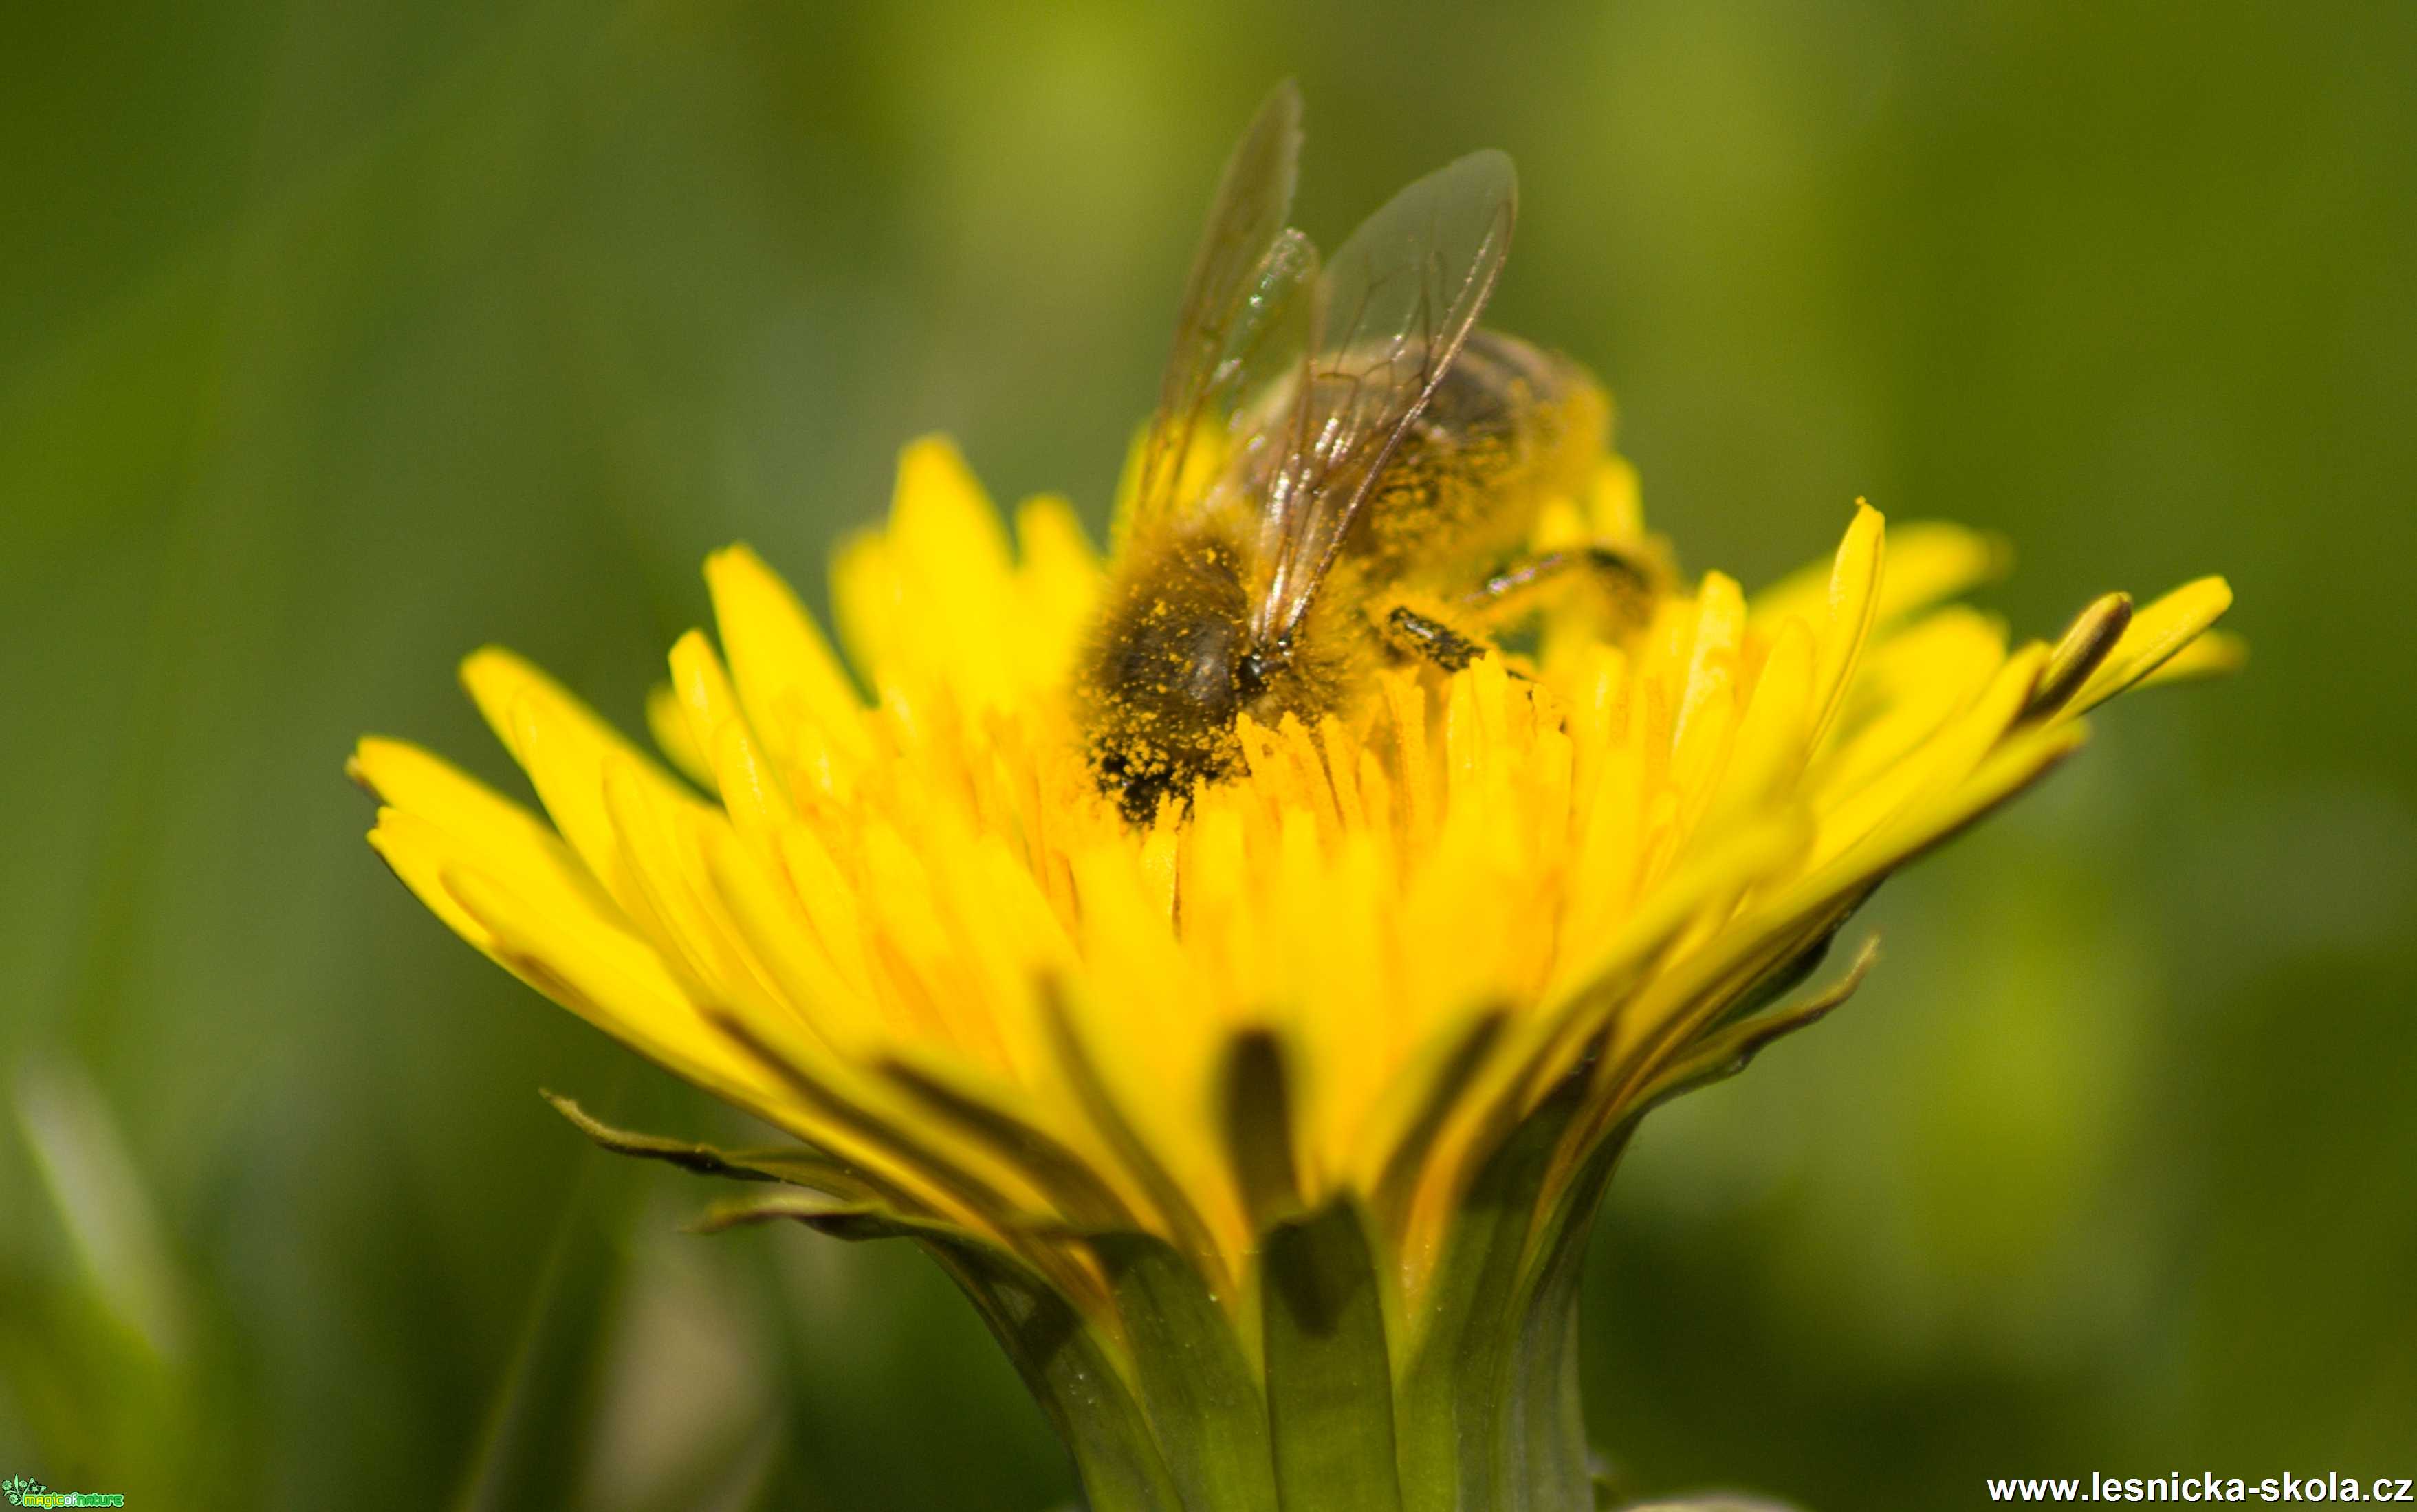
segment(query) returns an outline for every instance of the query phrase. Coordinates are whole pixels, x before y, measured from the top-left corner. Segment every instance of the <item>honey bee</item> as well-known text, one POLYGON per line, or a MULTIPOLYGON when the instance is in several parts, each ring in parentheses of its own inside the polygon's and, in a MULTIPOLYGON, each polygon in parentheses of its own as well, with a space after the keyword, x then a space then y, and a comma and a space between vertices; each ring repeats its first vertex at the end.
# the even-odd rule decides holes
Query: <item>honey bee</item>
POLYGON ((1598 549, 1520 556, 1547 498, 1582 488, 1604 454, 1609 405, 1596 381, 1571 360, 1475 325, 1502 267, 1515 218, 1516 173, 1501 152, 1477 151, 1411 184, 1362 223, 1329 261, 1287 220, 1300 138, 1299 93, 1287 82, 1261 108, 1226 164, 1191 274, 1102 608, 1075 679, 1077 714, 1099 785, 1137 824, 1240 767, 1239 718, 1266 725, 1354 709, 1382 666, 1418 660, 1456 671, 1492 648, 1485 639, 1557 583, 1589 577, 1632 605, 1649 591, 1645 568, 1623 553, 1598 549))

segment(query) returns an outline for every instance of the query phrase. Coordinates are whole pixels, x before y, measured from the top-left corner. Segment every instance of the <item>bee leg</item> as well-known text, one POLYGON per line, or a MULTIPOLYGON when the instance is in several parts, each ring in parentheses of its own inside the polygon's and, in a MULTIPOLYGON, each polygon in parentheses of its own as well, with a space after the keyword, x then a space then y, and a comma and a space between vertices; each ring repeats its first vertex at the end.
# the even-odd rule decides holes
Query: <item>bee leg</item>
POLYGON ((1427 660, 1446 672, 1454 673, 1467 667, 1493 648, 1460 633, 1450 627, 1405 605, 1392 608, 1384 617, 1381 627, 1386 638, 1397 651, 1427 660))
POLYGON ((1651 582, 1645 570, 1625 554, 1604 547, 1582 547, 1542 552, 1508 567, 1462 597, 1455 605, 1491 624, 1512 619, 1532 609, 1541 596, 1581 576, 1594 582, 1621 622, 1641 621, 1651 599, 1651 582))

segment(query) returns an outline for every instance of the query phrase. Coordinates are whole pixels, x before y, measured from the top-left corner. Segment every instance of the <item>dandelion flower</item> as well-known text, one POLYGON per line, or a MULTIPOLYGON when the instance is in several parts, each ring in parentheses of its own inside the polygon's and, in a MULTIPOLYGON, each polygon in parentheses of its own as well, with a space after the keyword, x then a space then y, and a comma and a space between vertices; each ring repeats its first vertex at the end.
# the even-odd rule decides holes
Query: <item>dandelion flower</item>
MULTIPOLYGON (((535 790, 542 816, 404 742, 365 738, 350 768, 381 804, 371 843, 446 925, 541 993, 794 1139, 777 1151, 729 1152, 618 1131, 562 1106, 609 1147, 778 1187, 714 1211, 712 1226, 788 1217, 843 1236, 908 1235, 950 1271, 1020 1364, 1102 1508, 1589 1506, 1572 1348, 1577 1255, 1608 1172, 1641 1113, 1834 1006, 1872 963, 1868 945, 1828 986, 1801 996, 1845 920, 1889 873, 2034 782, 2082 743, 2084 713, 2131 686, 2222 665, 2232 648, 2206 631, 2230 599, 2220 579, 2196 582, 2136 612, 2119 595, 2093 603, 2057 643, 2011 644, 1996 621, 1948 600, 1996 566, 1993 542, 1947 524, 1890 531, 1859 505, 1832 561, 1751 597, 1717 571, 1662 594, 1648 623, 1614 636, 1553 624, 1531 658, 1488 655, 1455 674, 1396 668, 1351 716, 1242 731, 1247 768, 1138 826, 1102 794, 1071 724, 1068 682, 1103 568, 1064 502, 1029 501, 1008 528, 950 445, 927 439, 905 450, 888 525, 838 553, 832 589, 844 660, 783 581, 744 546, 706 566, 720 640, 683 636, 646 715, 668 768, 524 660, 487 648, 463 664, 466 688, 535 790)), ((1546 516, 1546 535, 1642 542, 1632 475, 1616 461, 1546 516)))
POLYGON ((562 1111, 606 1147, 777 1188, 713 1210, 707 1227, 790 1218, 844 1237, 909 1236, 942 1263, 986 1318, 1064 1438, 1097 1512, 1570 1512, 1592 1506, 1573 1347, 1582 1240, 1619 1151, 1654 1103, 1725 1074, 1849 994, 1873 951, 1807 992, 1844 921, 1890 872, 2036 780, 2081 743, 2084 713, 2129 686, 2224 664, 2222 581, 2195 582, 2137 612, 2121 594, 2094 602, 2057 643, 2012 645, 1996 622, 1949 601, 2001 555, 1984 537, 1939 524, 1898 532, 1858 505, 1832 561, 1752 597, 1720 572, 1682 581, 1644 528, 1632 473, 1601 450, 1604 407, 1590 379, 1508 336, 1468 334, 1508 248, 1516 177, 1501 154, 1475 153, 1408 187, 1327 260, 1285 223, 1299 138, 1299 98, 1281 86, 1246 133, 1220 185, 1153 429, 1128 473, 1113 574, 1060 500, 1027 502, 1008 527, 945 441, 907 448, 888 524, 840 552, 831 588, 844 660, 785 582, 743 546, 707 564, 719 639, 682 637, 646 715, 668 770, 530 665, 493 648, 465 661, 464 682, 537 793, 543 818, 403 742, 364 740, 352 769, 382 804, 372 844, 448 926, 545 995, 792 1138, 780 1149, 731 1152, 612 1128, 563 1099, 562 1111), (1547 561, 1619 566, 1635 591, 1620 614, 1545 600, 1533 647, 1515 655, 1373 589, 1450 530, 1461 557, 1527 542, 1530 577, 1547 561))

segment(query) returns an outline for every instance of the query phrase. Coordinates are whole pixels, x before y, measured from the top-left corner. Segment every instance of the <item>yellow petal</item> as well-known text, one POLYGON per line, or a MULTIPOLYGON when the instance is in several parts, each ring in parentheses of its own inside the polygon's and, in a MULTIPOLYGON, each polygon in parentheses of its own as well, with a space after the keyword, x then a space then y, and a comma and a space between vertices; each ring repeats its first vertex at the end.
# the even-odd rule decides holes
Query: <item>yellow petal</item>
POLYGON ((649 688, 645 713, 650 735, 666 758, 685 776, 709 793, 714 790, 714 779, 708 758, 695 741, 678 694, 667 681, 649 688))
POLYGON ((2074 716, 2083 713, 2146 678, 2197 639, 2230 607, 2233 593, 2221 577, 2206 577, 2177 589, 2136 612, 2122 638, 2072 701, 2068 708, 2074 716))
POLYGON ((2221 629, 2209 629, 2166 660, 2135 686, 2146 687, 2234 673, 2245 665, 2249 655, 2245 639, 2221 629))
POLYGON ((731 677, 752 725, 777 760, 798 763, 801 725, 852 755, 862 750, 861 699, 820 631, 786 582, 744 545, 736 545, 708 557, 706 571, 719 633, 729 660, 731 677))
POLYGON ((1885 549, 1885 522, 1879 512, 1859 500, 1855 516, 1835 556, 1821 628, 1816 688, 1815 740, 1818 741, 1837 717, 1877 611, 1885 549))
POLYGON ((465 861, 439 861, 438 880, 462 912, 483 929, 495 954, 551 997, 671 1070, 749 1110, 780 1122, 782 1104, 766 1080, 725 1048, 708 1029, 694 1000, 646 943, 596 915, 536 906, 504 883, 465 861))
MULTIPOLYGON (((1888 534, 1888 570, 1875 607, 1875 622, 1885 625, 1958 596, 1974 587, 2002 577, 2012 562, 2012 549, 2002 537, 1944 522, 1925 521, 1890 526, 1888 534)), ((1798 571, 1754 597, 1752 612, 1756 621, 1773 625, 1794 616, 1817 624, 1825 612, 1833 568, 1821 565, 1798 571)))
POLYGON ((510 652, 488 647, 464 659, 460 675, 488 721, 525 772, 558 830, 611 895, 626 910, 639 904, 632 882, 621 866, 618 840, 603 799, 602 772, 607 760, 627 761, 636 781, 646 784, 665 803, 690 802, 670 776, 553 681, 510 652))
POLYGON ((455 844, 476 844, 484 865, 500 875, 581 895, 600 911, 614 907, 585 864, 543 821, 434 756, 404 742, 368 736, 359 743, 349 765, 353 775, 386 805, 453 839, 455 844))

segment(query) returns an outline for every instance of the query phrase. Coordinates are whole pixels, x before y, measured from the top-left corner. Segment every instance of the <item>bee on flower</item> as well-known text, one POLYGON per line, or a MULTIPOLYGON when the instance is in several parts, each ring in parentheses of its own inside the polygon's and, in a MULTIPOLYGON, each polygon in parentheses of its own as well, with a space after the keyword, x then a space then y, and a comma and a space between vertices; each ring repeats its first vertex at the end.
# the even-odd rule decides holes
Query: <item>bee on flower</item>
POLYGON ((1227 166, 1193 269, 1097 628, 1077 673, 1078 703, 1100 779, 1136 822, 1241 764, 1238 725, 1348 715, 1365 700, 1376 667, 1423 659, 1449 673, 1467 667, 1485 649, 1477 633, 1535 608, 1541 596, 1591 575, 1625 606, 1650 587, 1641 563, 1603 542, 1545 552, 1526 550, 1547 503, 1581 491, 1602 462, 1608 401, 1576 364, 1476 324, 1507 254, 1515 214, 1515 172, 1500 152, 1476 152, 1409 186, 1367 220, 1328 263, 1302 233, 1285 226, 1300 140, 1298 95, 1284 87, 1263 108, 1227 166))
POLYGON ((1180 310, 1176 346, 1103 560, 1062 501, 1030 500, 1004 521, 946 442, 908 446, 887 525, 842 547, 833 572, 837 650, 778 574, 742 546, 706 564, 719 636, 684 635, 646 711, 660 760, 508 651, 476 652, 463 681, 535 789, 540 813, 400 740, 364 739, 351 770, 380 802, 372 845, 447 926, 544 994, 787 1136, 777 1149, 730 1152, 611 1128, 564 1098, 563 1111, 607 1147, 759 1184, 709 1224, 792 1219, 846 1237, 907 1236, 950 1270, 1009 1349, 1068 1444, 1093 1506, 1170 1512, 1591 1508, 1573 1347, 1578 1255, 1604 1186, 1639 1116, 1841 1002, 1873 962, 1868 945, 1817 987, 1833 938, 1883 878, 2034 782, 2082 743, 2085 713, 2131 687, 2227 665, 2222 581, 2197 581, 2143 608, 2109 595, 2053 643, 2019 642, 1953 597, 2002 565, 1995 542, 1943 523, 1893 529, 1858 504, 1832 560, 1753 594, 1718 571, 1687 578, 1644 524, 1633 472, 1606 447, 1608 401, 1576 363, 1475 325, 1507 255, 1516 197, 1509 159, 1481 152, 1408 187, 1325 260, 1287 220, 1300 129, 1288 85, 1260 112, 1226 169, 1180 310))

